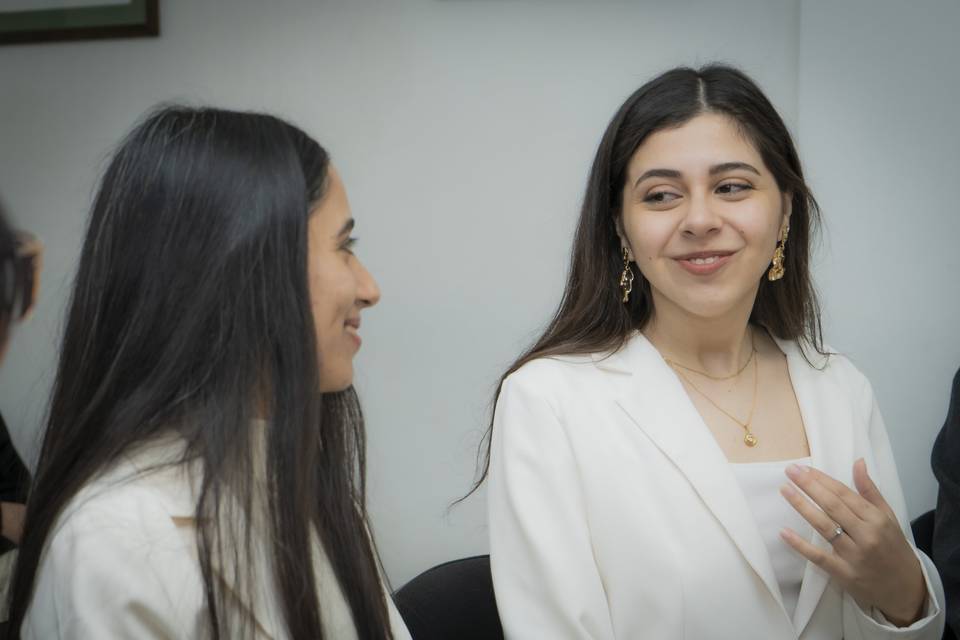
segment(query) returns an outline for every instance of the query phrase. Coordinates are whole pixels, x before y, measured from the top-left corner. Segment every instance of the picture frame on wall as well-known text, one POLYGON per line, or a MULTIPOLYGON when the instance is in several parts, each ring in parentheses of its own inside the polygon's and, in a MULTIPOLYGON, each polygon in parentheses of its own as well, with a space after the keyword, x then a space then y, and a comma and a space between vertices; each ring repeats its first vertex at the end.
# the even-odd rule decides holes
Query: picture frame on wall
POLYGON ((87 40, 115 38, 154 37, 159 35, 159 0, 0 0, 0 45, 45 42, 87 40))

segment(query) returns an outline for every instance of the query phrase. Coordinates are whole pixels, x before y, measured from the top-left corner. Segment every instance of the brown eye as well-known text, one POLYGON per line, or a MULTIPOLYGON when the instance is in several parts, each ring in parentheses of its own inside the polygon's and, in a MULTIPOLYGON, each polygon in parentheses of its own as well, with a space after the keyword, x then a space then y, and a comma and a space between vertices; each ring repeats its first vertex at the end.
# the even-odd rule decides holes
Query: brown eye
POLYGON ((752 185, 741 183, 725 183, 717 187, 717 192, 726 195, 730 195, 748 191, 753 189, 752 185))
POLYGON ((651 193, 644 197, 643 202, 651 204, 664 204, 670 202, 679 197, 678 195, 667 191, 657 191, 651 193))

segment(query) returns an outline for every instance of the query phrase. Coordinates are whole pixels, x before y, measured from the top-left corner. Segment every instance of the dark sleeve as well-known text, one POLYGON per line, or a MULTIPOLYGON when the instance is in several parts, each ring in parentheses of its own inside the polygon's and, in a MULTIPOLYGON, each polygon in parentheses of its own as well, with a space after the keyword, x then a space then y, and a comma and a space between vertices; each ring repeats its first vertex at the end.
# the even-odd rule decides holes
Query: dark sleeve
POLYGON ((960 370, 954 378, 947 419, 935 442, 932 455, 932 467, 939 484, 939 490, 933 537, 932 558, 942 577, 946 598, 947 612, 947 626, 960 638, 960 370))
POLYGON ((12 443, 5 423, 0 415, 0 501, 25 503, 30 480, 29 474, 12 443))

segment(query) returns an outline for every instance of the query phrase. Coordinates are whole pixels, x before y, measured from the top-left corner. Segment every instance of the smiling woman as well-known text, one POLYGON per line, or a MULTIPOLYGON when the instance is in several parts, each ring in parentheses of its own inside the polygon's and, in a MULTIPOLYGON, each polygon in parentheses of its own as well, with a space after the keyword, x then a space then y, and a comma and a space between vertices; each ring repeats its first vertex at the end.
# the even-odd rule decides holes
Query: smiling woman
POLYGON ((735 120, 723 114, 705 113, 678 127, 657 131, 646 138, 629 163, 618 232, 630 260, 635 262, 650 286, 653 309, 660 314, 681 310, 696 316, 721 316, 735 305, 751 307, 779 240, 784 237, 790 221, 790 196, 781 192, 774 176, 766 167, 756 147, 740 132, 735 120))
POLYGON ((353 358, 361 346, 359 331, 361 310, 378 302, 380 294, 377 284, 363 265, 354 255, 352 249, 356 240, 349 235, 355 227, 344 186, 338 172, 331 167, 325 197, 312 215, 308 226, 309 260, 309 281, 318 350, 324 356, 320 359, 321 377, 321 391, 338 391, 351 386, 353 378, 353 358))
POLYGON ((822 345, 818 307, 808 267, 810 235, 819 214, 786 126, 759 88, 743 73, 725 66, 671 70, 641 87, 622 105, 604 134, 590 174, 563 299, 544 335, 506 371, 499 388, 481 483, 487 476, 493 582, 507 638, 653 638, 876 639, 902 637, 938 639, 943 627, 943 590, 932 563, 913 546, 904 501, 886 432, 868 382, 847 359, 822 345))
POLYGON ((410 638, 381 580, 375 547, 368 533, 365 505, 364 424, 352 383, 360 314, 379 300, 378 286, 349 247, 354 224, 343 184, 324 149, 300 129, 269 115, 205 108, 165 107, 151 114, 125 138, 105 171, 92 211, 69 309, 57 375, 12 590, 10 636, 29 639, 84 638, 410 638))

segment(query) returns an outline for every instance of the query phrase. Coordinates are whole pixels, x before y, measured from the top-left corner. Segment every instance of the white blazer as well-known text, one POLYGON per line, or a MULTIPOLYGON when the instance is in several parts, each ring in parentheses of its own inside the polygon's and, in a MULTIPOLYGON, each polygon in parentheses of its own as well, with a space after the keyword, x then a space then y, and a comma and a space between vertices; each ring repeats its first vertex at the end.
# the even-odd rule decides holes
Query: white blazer
MULTIPOLYGON (((615 639, 774 640, 940 639, 944 625, 943 587, 931 561, 918 551, 929 593, 925 617, 904 630, 891 626, 878 611, 864 611, 819 568, 807 562, 795 615, 788 618, 763 539, 730 465, 677 378, 649 341, 639 333, 614 355, 539 359, 525 365, 505 380, 495 413, 488 492, 491 563, 497 602, 507 640, 615 639)), ((823 371, 808 365, 796 343, 777 341, 787 361, 815 466, 852 487, 852 464, 860 456, 912 542, 906 508, 888 438, 868 380, 843 356, 832 356, 823 371)), ((814 534, 814 543, 824 549, 830 545, 814 534)))
MULTIPOLYGON (((179 466, 147 473, 152 466, 178 458, 183 443, 152 448, 127 458, 82 490, 65 509, 45 547, 37 577, 35 592, 22 629, 22 638, 30 640, 81 639, 179 640, 209 638, 207 610, 196 547, 195 510, 199 486, 196 468, 179 466)), ((253 618, 256 639, 288 639, 280 606, 271 587, 268 541, 260 524, 251 527, 252 558, 259 581, 250 588, 215 554, 212 559, 214 573, 228 588, 228 610, 220 613, 234 620, 253 618)), ((357 639, 352 614, 318 538, 314 539, 314 559, 325 638, 357 639)), ((410 636, 391 599, 385 594, 394 639, 410 640, 410 636)))

